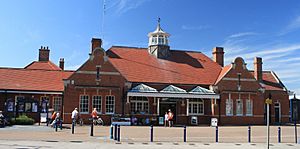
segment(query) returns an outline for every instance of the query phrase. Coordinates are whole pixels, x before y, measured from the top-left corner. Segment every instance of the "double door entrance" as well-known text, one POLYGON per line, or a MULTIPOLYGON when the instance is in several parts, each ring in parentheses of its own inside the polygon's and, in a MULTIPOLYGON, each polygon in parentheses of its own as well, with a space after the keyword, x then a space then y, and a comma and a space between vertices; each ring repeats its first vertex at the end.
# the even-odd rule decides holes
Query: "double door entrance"
POLYGON ((174 114, 173 119, 174 124, 176 124, 176 118, 177 112, 176 108, 177 110, 177 105, 176 101, 173 100, 175 99, 168 99, 160 101, 159 106, 159 115, 160 117, 164 117, 165 113, 169 111, 167 110, 171 110, 173 114, 174 114))

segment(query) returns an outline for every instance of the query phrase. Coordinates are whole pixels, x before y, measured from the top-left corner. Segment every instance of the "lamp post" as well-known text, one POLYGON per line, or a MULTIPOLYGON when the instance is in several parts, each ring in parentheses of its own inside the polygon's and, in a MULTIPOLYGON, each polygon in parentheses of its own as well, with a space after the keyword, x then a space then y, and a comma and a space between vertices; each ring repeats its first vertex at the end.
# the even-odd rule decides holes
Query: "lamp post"
MULTIPOLYGON (((272 100, 269 98, 268 97, 265 101, 265 102, 267 105, 267 148, 269 149, 269 138, 270 134, 269 129, 269 123, 270 119, 269 121, 270 116, 270 112, 269 114, 270 108, 270 104, 272 104, 272 100)), ((271 96, 270 94, 269 97, 271 96)))

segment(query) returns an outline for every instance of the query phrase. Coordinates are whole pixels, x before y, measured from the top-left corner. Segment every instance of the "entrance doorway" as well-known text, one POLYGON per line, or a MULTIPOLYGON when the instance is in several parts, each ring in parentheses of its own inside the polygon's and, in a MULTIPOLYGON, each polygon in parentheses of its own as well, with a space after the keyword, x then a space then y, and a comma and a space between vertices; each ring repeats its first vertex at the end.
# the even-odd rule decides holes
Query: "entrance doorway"
POLYGON ((281 121, 281 114, 280 103, 275 103, 274 107, 275 109, 275 123, 280 123, 281 121))
POLYGON ((160 101, 159 106, 159 112, 161 117, 164 117, 165 113, 168 112, 169 108, 173 113, 174 114, 173 118, 174 124, 176 123, 176 101, 170 101, 169 99, 167 100, 163 101, 165 100, 160 101))

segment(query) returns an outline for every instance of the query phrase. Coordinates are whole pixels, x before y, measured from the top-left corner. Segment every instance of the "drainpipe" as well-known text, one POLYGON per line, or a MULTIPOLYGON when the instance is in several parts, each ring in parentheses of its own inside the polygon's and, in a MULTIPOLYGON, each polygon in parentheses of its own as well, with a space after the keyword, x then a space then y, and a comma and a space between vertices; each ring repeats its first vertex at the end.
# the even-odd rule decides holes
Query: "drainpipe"
POLYGON ((218 119, 220 125, 221 123, 221 95, 220 93, 220 97, 218 101, 218 106, 219 112, 218 116, 219 118, 218 117, 219 121, 218 119))

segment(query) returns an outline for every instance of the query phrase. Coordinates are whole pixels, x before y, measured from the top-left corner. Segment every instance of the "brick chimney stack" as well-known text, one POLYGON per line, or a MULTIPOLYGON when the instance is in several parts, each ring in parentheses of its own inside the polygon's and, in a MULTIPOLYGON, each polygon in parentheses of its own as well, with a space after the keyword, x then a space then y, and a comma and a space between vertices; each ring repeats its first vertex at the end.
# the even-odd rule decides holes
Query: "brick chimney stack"
POLYGON ((213 61, 217 63, 221 66, 223 67, 224 65, 224 48, 222 47, 217 47, 213 48, 213 53, 212 51, 213 57, 213 61))
POLYGON ((92 46, 91 49, 92 47, 91 51, 92 50, 91 54, 93 52, 95 48, 103 46, 102 45, 102 40, 98 38, 92 38, 91 44, 92 42, 92 46))
POLYGON ((262 82, 262 66, 263 62, 262 64, 262 58, 260 57, 255 57, 254 62, 254 77, 255 77, 257 81, 262 82))
POLYGON ((59 65, 59 66, 63 71, 64 69, 64 58, 60 58, 59 65))
POLYGON ((49 61, 49 56, 50 50, 47 45, 47 47, 40 46, 42 47, 39 49, 39 61, 49 61))

